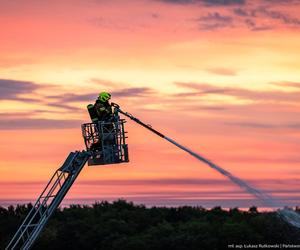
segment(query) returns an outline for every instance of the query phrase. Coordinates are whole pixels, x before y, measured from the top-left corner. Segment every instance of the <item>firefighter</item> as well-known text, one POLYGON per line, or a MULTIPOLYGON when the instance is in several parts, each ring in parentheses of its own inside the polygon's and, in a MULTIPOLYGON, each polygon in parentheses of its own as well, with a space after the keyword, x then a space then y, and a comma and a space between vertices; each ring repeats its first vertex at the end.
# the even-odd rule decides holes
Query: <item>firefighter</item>
MULTIPOLYGON (((113 122, 112 120, 113 116, 112 108, 109 102, 111 96, 112 95, 106 92, 101 92, 96 100, 94 105, 90 104, 87 106, 92 122, 98 124, 97 129, 102 138, 103 145, 114 145, 115 143, 115 137, 112 133, 114 127, 113 122), (99 122, 105 122, 103 123, 98 123, 99 122)), ((101 141, 96 141, 91 147, 91 149, 96 149, 101 151, 102 150, 102 146, 101 141)))
POLYGON ((98 120, 101 121, 110 121, 112 117, 112 108, 109 102, 111 96, 112 95, 107 92, 101 92, 99 95, 99 96, 94 105, 97 115, 98 120))
POLYGON ((94 105, 93 104, 89 104, 87 107, 90 117, 93 123, 97 123, 100 121, 109 121, 112 116, 112 110, 111 106, 108 101, 111 97, 111 95, 109 93, 105 92, 101 92, 99 95, 99 96, 94 105))

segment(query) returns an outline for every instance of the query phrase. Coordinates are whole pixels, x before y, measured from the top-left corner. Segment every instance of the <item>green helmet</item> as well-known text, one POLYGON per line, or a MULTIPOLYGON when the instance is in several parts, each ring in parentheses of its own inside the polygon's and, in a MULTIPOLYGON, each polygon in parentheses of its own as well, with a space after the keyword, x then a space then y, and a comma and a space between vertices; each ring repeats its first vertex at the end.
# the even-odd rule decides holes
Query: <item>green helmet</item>
POLYGON ((108 101, 111 97, 111 94, 107 92, 101 92, 99 95, 98 99, 103 102, 104 102, 108 101))

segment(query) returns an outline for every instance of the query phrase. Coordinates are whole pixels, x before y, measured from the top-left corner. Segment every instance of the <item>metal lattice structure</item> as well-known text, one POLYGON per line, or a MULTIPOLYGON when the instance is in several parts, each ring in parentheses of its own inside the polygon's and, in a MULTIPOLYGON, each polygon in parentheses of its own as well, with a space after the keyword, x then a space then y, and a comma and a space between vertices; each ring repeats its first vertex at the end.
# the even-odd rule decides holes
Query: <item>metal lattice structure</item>
POLYGON ((126 143, 126 133, 124 129, 124 123, 127 122, 123 119, 115 119, 115 121, 103 121, 96 123, 88 123, 82 124, 82 133, 85 143, 87 150, 91 153, 91 157, 88 161, 88 165, 100 165, 120 163, 129 161, 128 152, 128 146, 126 143))
POLYGON ((30 248, 40 233, 55 210, 59 205, 65 196, 86 163, 91 154, 85 151, 80 152, 76 151, 77 152, 71 152, 67 158, 64 163, 54 174, 39 197, 20 227, 9 244, 6 248, 6 250, 19 249, 26 250, 30 248))

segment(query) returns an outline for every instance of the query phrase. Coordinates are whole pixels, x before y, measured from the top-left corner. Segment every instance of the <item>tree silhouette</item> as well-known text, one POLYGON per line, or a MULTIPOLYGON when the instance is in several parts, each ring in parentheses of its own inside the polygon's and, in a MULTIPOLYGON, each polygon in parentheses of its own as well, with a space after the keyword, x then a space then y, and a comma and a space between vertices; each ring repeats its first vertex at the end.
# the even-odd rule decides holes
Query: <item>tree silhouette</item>
MULTIPOLYGON (((57 249, 76 249, 127 250, 166 250, 227 249, 228 244, 300 244, 300 231, 283 222, 274 212, 258 212, 257 207, 250 207, 248 211, 242 211, 237 208, 227 210, 217 207, 208 210, 201 207, 190 207, 186 206, 175 208, 157 207, 147 208, 142 205, 135 205, 124 200, 119 200, 112 203, 104 202, 96 203, 91 206, 72 205, 66 208, 57 209, 35 244, 33 248, 46 250, 57 249)), ((6 208, 0 207, 0 248, 3 250, 33 205, 26 205, 10 206, 6 208)))

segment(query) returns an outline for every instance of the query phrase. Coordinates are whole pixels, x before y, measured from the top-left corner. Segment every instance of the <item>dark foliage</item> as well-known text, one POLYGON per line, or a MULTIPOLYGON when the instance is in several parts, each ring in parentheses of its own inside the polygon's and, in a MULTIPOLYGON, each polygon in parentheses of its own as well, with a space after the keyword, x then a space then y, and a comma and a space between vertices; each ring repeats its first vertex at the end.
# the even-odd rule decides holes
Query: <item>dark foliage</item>
MULTIPOLYGON (((201 207, 191 207, 167 208, 137 206, 120 199, 112 204, 107 202, 97 203, 91 207, 85 206, 73 205, 67 208, 57 210, 32 249, 53 249, 67 249, 132 250, 166 250, 227 249, 227 244, 300 244, 300 231, 283 222, 274 212, 259 213, 255 207, 251 207, 248 212, 233 208, 228 211, 218 207, 208 210, 201 207)), ((31 204, 5 208, 0 207, 0 248, 3 250, 32 206, 31 204)), ((295 210, 299 212, 299 207, 295 210)))

